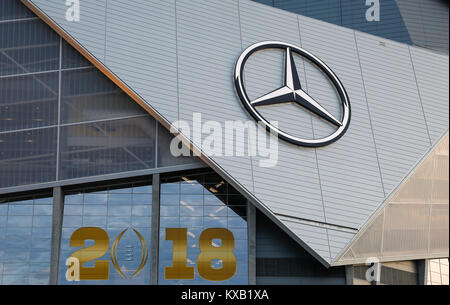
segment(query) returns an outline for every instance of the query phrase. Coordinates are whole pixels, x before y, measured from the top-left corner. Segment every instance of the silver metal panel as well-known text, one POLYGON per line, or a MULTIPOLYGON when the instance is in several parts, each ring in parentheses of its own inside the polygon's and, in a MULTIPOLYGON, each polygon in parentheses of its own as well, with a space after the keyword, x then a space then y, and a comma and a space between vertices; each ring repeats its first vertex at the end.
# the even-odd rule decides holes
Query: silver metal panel
POLYGON ((297 222, 293 219, 280 216, 279 218, 283 223, 304 242, 310 247, 326 261, 331 264, 330 246, 328 239, 328 234, 327 229, 319 227, 302 224, 297 222))
MULTIPOLYGON (((306 218, 321 221, 325 221, 315 154, 314 150, 302 148, 279 140, 279 153, 277 166, 270 168, 258 167, 259 157, 253 158, 253 173, 255 185, 255 195, 274 212, 301 218, 306 218)), ((270 9, 263 5, 249 1, 239 1, 240 15, 243 47, 245 48, 256 42, 273 39, 279 39, 299 46, 300 38, 297 15, 291 13, 270 9)), ((248 71, 245 75, 246 83, 251 98, 256 98, 279 87, 283 79, 283 69, 284 53, 273 50, 254 55, 247 67, 248 71)), ((286 104, 261 111, 266 115, 278 121, 280 128, 299 132, 307 136, 312 136, 312 132, 310 114, 294 105, 286 104), (288 122, 295 122, 293 126, 289 126, 288 122)), ((303 62, 297 61, 300 80, 306 84, 303 62)), ((239 101, 237 106, 241 107, 239 101)))
POLYGON ((103 61, 105 57, 105 48, 106 10, 106 0, 87 0, 81 1, 80 10, 80 22, 71 22, 66 19, 66 12, 69 7, 65 5, 65 1, 55 0, 29 0, 34 4, 45 11, 45 12, 51 19, 62 27, 66 29, 70 28, 70 35, 87 49, 94 56, 99 60, 103 61))
MULTIPOLYGON (((352 113, 352 120, 349 128, 345 136, 332 145, 317 150, 317 159, 319 166, 326 220, 328 222, 351 227, 359 228, 376 209, 384 197, 384 193, 371 126, 371 122, 361 74, 354 34, 352 30, 337 27, 333 25, 306 17, 300 16, 301 43, 304 48, 315 54, 329 65, 336 73, 345 86, 351 101, 352 113)), ((317 77, 308 72, 307 77, 308 88, 310 95, 318 97, 322 104, 327 104, 326 109, 332 109, 333 105, 339 105, 334 91, 324 91, 317 77)), ((320 132, 321 126, 314 121, 315 133, 320 132)))
POLYGON ((415 47, 410 47, 411 56, 414 68, 420 95, 427 122, 430 135, 432 142, 435 143, 448 128, 449 124, 449 57, 431 52, 427 50, 415 47))
MULTIPOLYGON (((273 10, 267 11, 267 8, 261 4, 249 1, 241 1, 239 4, 242 41, 243 49, 255 43, 268 40, 277 40, 282 38, 283 42, 296 45, 300 45, 300 38, 298 24, 297 15, 285 11, 273 10), (271 23, 266 21, 271 19, 271 23)), ((280 87, 283 81, 284 53, 280 50, 269 50, 258 53, 251 57, 246 65, 245 76, 246 89, 248 94, 251 99, 255 99, 271 91, 280 87)), ((291 104, 286 104, 275 107, 263 107, 258 110, 269 120, 274 120, 278 121, 280 129, 299 135, 310 137, 313 136, 310 115, 305 111, 299 110, 298 106, 291 104), (288 122, 294 122, 289 125, 288 122)), ((296 57, 296 63, 301 83, 305 84, 306 82, 303 63, 300 57, 296 57)))
POLYGON ((328 229, 327 228, 327 232, 329 241, 331 260, 334 261, 341 252, 344 247, 352 240, 356 233, 344 232, 336 230, 328 229))
POLYGON ((104 63, 120 78, 136 91, 168 120, 172 122, 178 120, 177 79, 177 55, 175 13, 175 1, 140 0, 134 1, 131 6, 130 3, 118 0, 108 0, 107 11, 106 46, 106 53, 104 63))
MULTIPOLYGON (((220 122, 223 127, 226 120, 237 120, 245 122, 248 118, 243 109, 237 102, 233 87, 232 73, 235 62, 241 51, 238 5, 237 1, 195 1, 179 0, 176 7, 177 23, 178 62, 179 106, 180 119, 189 122, 192 129, 193 113, 201 113, 203 123, 210 120, 220 122)), ((253 188, 251 161, 250 157, 216 157, 212 159, 221 167, 229 173, 251 192, 253 188)), ((201 143, 193 139, 194 144, 201 148, 201 143)), ((208 134, 204 133, 199 141, 203 141, 208 134)), ((244 139, 244 147, 247 145, 244 139)))
POLYGON ((367 98, 372 121, 373 130, 378 153, 379 161, 386 195, 392 191, 411 170, 431 146, 416 83, 408 46, 403 44, 377 38, 366 34, 356 33, 357 43, 367 98))

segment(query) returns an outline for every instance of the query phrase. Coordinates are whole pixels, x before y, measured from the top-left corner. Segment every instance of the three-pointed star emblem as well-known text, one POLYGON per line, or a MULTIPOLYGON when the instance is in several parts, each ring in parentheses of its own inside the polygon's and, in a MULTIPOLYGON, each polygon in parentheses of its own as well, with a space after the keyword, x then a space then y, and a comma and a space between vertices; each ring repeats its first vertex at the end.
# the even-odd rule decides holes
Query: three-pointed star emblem
POLYGON ((285 65, 285 69, 284 86, 258 98, 250 103, 255 107, 260 106, 271 105, 283 103, 295 103, 307 109, 325 120, 338 127, 342 126, 342 123, 338 120, 316 101, 302 89, 301 83, 298 74, 291 48, 286 48, 285 65))
MULTIPOLYGON (((236 92, 242 104, 246 110, 255 120, 269 131, 274 133, 280 138, 296 145, 311 147, 319 147, 331 144, 343 136, 349 127, 351 116, 351 110, 349 98, 343 85, 337 76, 324 62, 314 55, 306 50, 288 43, 277 41, 262 41, 249 46, 238 58, 234 71, 234 82, 236 92), (246 87, 244 79, 244 70, 247 61, 254 53, 266 50, 267 49, 280 49, 284 51, 285 55, 285 64, 284 83, 282 87, 277 89, 254 100, 250 99, 246 91, 246 87), (278 126, 276 118, 270 121, 258 110, 266 106, 268 107, 284 103, 293 103, 301 107, 300 111, 307 109, 309 113, 314 114, 334 127, 335 131, 328 135, 320 138, 307 138, 292 133, 292 127, 289 133, 278 126), (312 63, 317 69, 321 71, 335 89, 337 93, 341 107, 341 114, 337 119, 303 89, 294 60, 294 54, 299 56, 312 63)), ((295 124, 295 117, 291 116, 288 119, 284 114, 280 113, 280 117, 284 126, 291 124, 295 124)))

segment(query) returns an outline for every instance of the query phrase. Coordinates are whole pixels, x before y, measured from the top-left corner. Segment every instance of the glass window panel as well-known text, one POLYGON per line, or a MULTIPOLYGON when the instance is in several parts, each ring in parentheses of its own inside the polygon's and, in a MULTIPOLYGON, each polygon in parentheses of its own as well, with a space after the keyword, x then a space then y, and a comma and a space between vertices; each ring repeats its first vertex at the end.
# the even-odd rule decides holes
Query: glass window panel
POLYGON ((169 182, 161 185, 161 190, 160 188, 161 193, 166 194, 175 193, 173 194, 178 194, 180 191, 180 183, 178 182, 169 182))
POLYGON ((180 197, 180 204, 184 206, 201 206, 204 204, 203 195, 189 195, 181 194, 180 197))
POLYGON ((0 187, 7 187, 45 182, 54 181, 56 178, 56 140, 57 132, 56 128, 45 128, 35 130, 6 133, 0 134, 0 187))
POLYGON ((11 215, 33 215, 33 205, 18 205, 14 206, 10 206, 8 214, 11 215))
POLYGON ((76 68, 83 67, 90 67, 93 65, 86 59, 76 50, 69 44, 65 41, 63 41, 62 48, 62 69, 76 68))
POLYGON ((105 193, 97 193, 93 192, 95 193, 88 193, 84 194, 84 203, 95 204, 106 204, 106 203, 108 200, 108 195, 105 191, 105 193))
POLYGON ((93 67, 86 69, 66 71, 62 72, 62 86, 61 90, 62 98, 62 123, 72 123, 124 117, 147 114, 144 110, 125 93, 97 69, 93 67))
POLYGON ((180 213, 178 205, 174 206, 175 205, 162 205, 161 203, 160 212, 160 216, 163 217, 169 217, 174 216, 178 217, 180 213))
POLYGON ((10 77, 0 79, 0 132, 37 127, 43 127, 57 124, 58 94, 58 73, 44 73, 31 75, 10 77))
POLYGON ((203 227, 203 218, 201 217, 190 217, 182 216, 184 217, 180 217, 180 226, 183 228, 188 228, 203 227))
MULTIPOLYGON (((165 217, 161 216, 160 218, 160 222, 161 228, 178 227, 179 227, 180 222, 179 217, 165 217)), ((163 237, 164 238, 165 234, 163 237)), ((160 259, 161 261, 161 258, 160 259)))
MULTIPOLYGON (((172 205, 178 206, 180 203, 180 195, 178 194, 164 194, 163 192, 164 196, 161 196, 160 200, 161 204, 161 207, 165 206, 172 205)), ((161 186, 162 188, 162 185, 161 186)))
POLYGON ((79 193, 81 194, 66 195, 65 198, 65 205, 72 204, 82 204, 83 202, 83 194, 79 193))
POLYGON ((51 226, 52 222, 52 217, 50 216, 34 216, 33 219, 33 226, 40 227, 47 227, 51 226))
POLYGON ((133 194, 152 194, 152 186, 138 186, 133 188, 133 194))
MULTIPOLYGON (((227 185, 219 175, 208 172, 204 174, 189 175, 176 177, 162 177, 161 182, 160 232, 159 267, 159 284, 248 284, 247 232, 246 210, 244 205, 242 210, 227 205, 228 190, 237 196, 237 192, 227 185), (204 230, 210 228, 226 228, 232 232, 235 240, 235 248, 234 253, 237 259, 237 272, 231 279, 219 282, 208 281, 200 277, 197 270, 197 258, 199 254, 199 237, 204 230), (172 267, 173 247, 173 241, 165 239, 166 228, 187 228, 187 265, 195 267, 195 278, 191 280, 165 280, 165 267, 172 267), (211 186, 215 188, 215 193, 208 190, 211 186)), ((222 263, 216 259, 213 263, 219 269, 222 263)), ((216 245, 221 246, 221 240, 212 240, 216 245)), ((239 202, 246 202, 245 199, 239 202)))
POLYGON ((44 204, 53 204, 53 198, 51 197, 47 197, 49 198, 42 198, 33 200, 33 202, 35 205, 44 204))
POLYGON ((81 223, 82 225, 82 216, 64 216, 63 223, 63 228, 66 228, 79 227, 81 223))
POLYGON ((216 196, 207 194, 205 194, 204 199, 204 204, 207 205, 215 205, 222 206, 223 204, 221 200, 216 196))
POLYGON ((26 20, 11 22, 0 22, 0 75, 8 75, 30 73, 34 72, 55 70, 59 69, 60 40, 59 36, 42 21, 39 19, 26 20))
POLYGON ((133 203, 136 204, 148 204, 148 202, 151 202, 152 194, 143 194, 133 193, 132 198, 133 203))
MULTIPOLYGON (((133 205, 132 210, 132 216, 145 216, 150 217, 152 213, 152 211, 151 206, 147 205, 133 205)), ((151 203, 151 199, 149 196, 148 201, 149 202, 151 203)))
POLYGON ((102 215, 106 215, 107 207, 106 205, 88 205, 83 208, 83 213, 84 215, 93 216, 102 215))
POLYGON ((182 200, 180 203, 181 204, 180 209, 180 215, 181 217, 198 216, 203 216, 203 206, 200 206, 184 205, 182 200))
POLYGON ((62 127, 61 132, 61 140, 60 175, 61 179, 68 179, 145 169, 151 168, 155 167, 155 120, 149 117, 141 117, 139 118, 127 119, 77 125, 67 126, 62 127))
POLYGON ((27 18, 34 17, 34 14, 19 1, 15 0, 1 0, 0 3, 0 21, 27 18))
POLYGON ((37 215, 48 215, 46 216, 52 215, 52 205, 38 205, 34 206, 34 214, 37 215))
POLYGON ((140 228, 138 229, 141 230, 141 228, 147 228, 149 223, 151 223, 151 217, 134 217, 133 215, 132 220, 132 226, 136 228, 140 228))
MULTIPOLYGON (((65 285, 93 285, 103 284, 107 285, 126 284, 150 284, 150 260, 148 260, 142 271, 134 278, 130 279, 131 275, 138 269, 142 256, 142 247, 138 237, 131 228, 136 229, 142 236, 150 250, 152 195, 145 197, 149 201, 139 205, 133 204, 132 197, 133 193, 151 190, 151 184, 148 180, 137 184, 135 189, 134 185, 126 185, 103 190, 96 192, 83 190, 76 193, 67 195, 66 198, 75 196, 74 204, 65 205, 65 213, 63 224, 58 283, 65 285), (65 263, 72 253, 80 248, 70 247, 70 238, 75 230, 85 226, 98 227, 106 231, 109 237, 109 250, 100 260, 109 260, 109 280, 69 282, 65 277, 66 268, 65 263), (120 240, 117 249, 117 259, 120 267, 127 279, 122 278, 111 262, 111 248, 118 235, 128 228, 120 240)), ((94 245, 94 240, 86 240, 84 247, 94 245)), ((92 261, 85 264, 85 266, 94 266, 92 261)), ((144 193, 138 195, 149 195, 144 193)))
MULTIPOLYGON (((109 207, 108 205, 108 215, 111 216, 120 216, 131 215, 131 211, 132 207, 131 205, 110 205, 109 207)), ((131 202, 132 201, 128 201, 128 204, 131 202)), ((123 203, 126 203, 124 200, 123 203)))
POLYGON ((29 200, 4 203, 0 205, 2 209, 8 211, 7 216, 0 217, 0 281, 4 284, 29 284, 36 285, 49 283, 51 231, 52 227, 51 218, 51 213, 47 216, 42 216, 42 214, 48 214, 47 206, 41 205, 35 200, 29 200))
POLYGON ((65 204, 64 209, 64 215, 70 216, 81 215, 82 215, 83 211, 83 206, 79 205, 71 205, 65 204))
POLYGON ((225 207, 227 206, 205 206, 204 209, 204 216, 213 217, 226 217, 227 215, 228 209, 225 207))
POLYGON ((83 216, 83 226, 86 227, 105 227, 107 224, 107 220, 106 216, 102 217, 103 216, 83 216))
POLYGON ((0 215, 7 215, 8 213, 8 205, 4 204, 6 205, 0 204, 0 215))
POLYGON ((124 202, 131 202, 132 200, 132 194, 130 193, 126 194, 110 193, 108 199, 109 204, 121 204, 124 202))

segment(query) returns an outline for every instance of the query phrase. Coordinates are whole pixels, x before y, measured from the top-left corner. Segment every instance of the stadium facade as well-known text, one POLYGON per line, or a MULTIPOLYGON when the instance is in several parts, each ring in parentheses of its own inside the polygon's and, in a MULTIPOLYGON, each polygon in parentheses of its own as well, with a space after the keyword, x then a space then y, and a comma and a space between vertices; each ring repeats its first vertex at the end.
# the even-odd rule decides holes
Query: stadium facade
POLYGON ((448 2, 433 0, 422 1, 380 0, 379 21, 367 21, 367 1, 219 0, 93 0, 71 1, 53 0, 0 0, 0 284, 416 284, 448 284, 449 228, 449 107, 448 2), (228 122, 266 122, 257 135, 269 142, 278 136, 275 164, 263 165, 269 156, 250 153, 252 136, 221 142, 224 148, 244 146, 247 153, 223 155, 204 148, 209 135, 204 129, 197 137, 179 126, 180 121, 194 128, 198 117, 225 127, 228 122), (182 142, 178 147, 194 154, 173 156, 174 136, 182 142), (78 263, 69 259, 78 256, 81 272, 66 272, 78 263))

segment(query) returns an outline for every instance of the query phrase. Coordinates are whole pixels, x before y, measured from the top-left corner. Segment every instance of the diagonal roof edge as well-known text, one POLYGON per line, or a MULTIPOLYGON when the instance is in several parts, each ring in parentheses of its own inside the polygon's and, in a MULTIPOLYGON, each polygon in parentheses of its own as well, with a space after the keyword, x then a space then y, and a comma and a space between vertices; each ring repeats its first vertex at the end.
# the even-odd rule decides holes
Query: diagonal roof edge
MULTIPOLYGON (((55 21, 38 7, 29 0, 19 0, 28 8, 49 26, 68 43, 73 47, 106 76, 127 94, 131 98, 167 129, 171 128, 173 125, 156 110, 145 102, 143 98, 138 94, 114 73, 107 68, 104 64, 87 50, 73 37, 66 31, 55 21)), ((323 265, 327 268, 331 267, 331 262, 327 261, 306 243, 295 233, 290 229, 265 205, 236 180, 231 176, 218 164, 202 153, 200 149, 180 132, 176 135, 186 146, 190 148, 193 153, 230 183, 235 188, 246 197, 249 202, 255 206, 286 233, 303 248, 323 265)))

